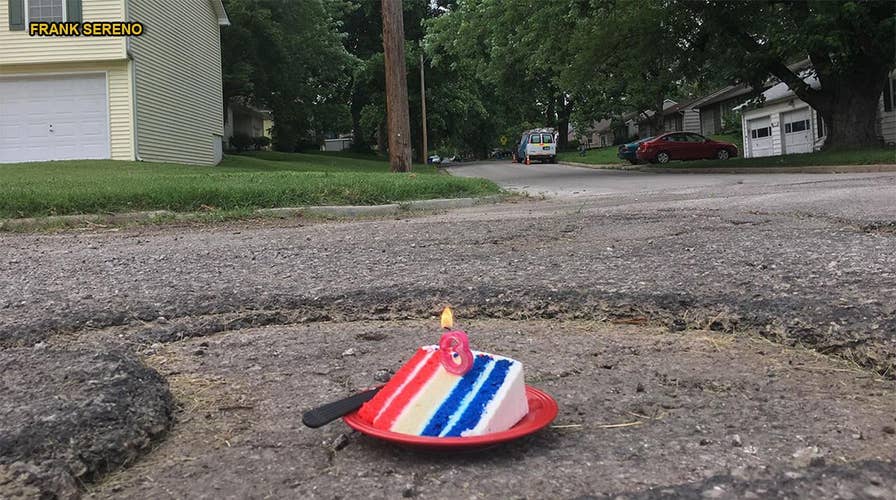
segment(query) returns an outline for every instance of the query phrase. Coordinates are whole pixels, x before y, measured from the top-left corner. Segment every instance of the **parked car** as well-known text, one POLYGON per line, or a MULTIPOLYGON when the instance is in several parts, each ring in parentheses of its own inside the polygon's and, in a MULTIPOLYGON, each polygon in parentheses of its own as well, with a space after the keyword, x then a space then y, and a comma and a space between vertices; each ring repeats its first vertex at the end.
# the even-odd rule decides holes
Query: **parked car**
POLYGON ((556 163, 556 143, 554 129, 550 128, 540 128, 524 132, 518 145, 514 155, 514 162, 530 164, 533 161, 538 161, 552 163, 556 163))
POLYGON ((432 155, 428 157, 428 163, 431 164, 437 164, 441 163, 442 158, 438 155, 432 155))
POLYGON ((638 160, 664 164, 672 160, 679 160, 714 159, 725 160, 737 156, 738 150, 735 144, 709 139, 699 134, 687 132, 673 132, 660 135, 652 139, 639 144, 636 153, 638 160))
POLYGON ((636 154, 638 146, 642 143, 654 139, 652 137, 645 138, 621 145, 618 150, 618 157, 621 159, 626 160, 633 164, 637 164, 640 162, 638 159, 636 154))

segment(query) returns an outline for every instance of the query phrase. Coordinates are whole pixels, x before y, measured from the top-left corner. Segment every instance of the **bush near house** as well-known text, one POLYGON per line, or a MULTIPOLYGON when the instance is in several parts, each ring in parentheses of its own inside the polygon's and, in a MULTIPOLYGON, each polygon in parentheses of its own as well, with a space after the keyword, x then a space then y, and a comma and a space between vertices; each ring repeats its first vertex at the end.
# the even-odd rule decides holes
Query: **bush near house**
POLYGON ((271 145, 271 138, 264 136, 261 136, 253 138, 253 145, 256 150, 261 150, 265 149, 271 145))
POLYGON ((247 134, 237 133, 232 136, 229 141, 231 146, 237 151, 235 152, 241 153, 249 149, 249 148, 253 143, 253 138, 247 134))
POLYGON ((228 156, 218 167, 112 161, 73 161, 0 165, 0 218, 37 217, 51 215, 106 213, 152 210, 193 211, 232 211, 310 205, 365 205, 425 199, 483 196, 501 192, 497 185, 487 180, 455 177, 441 174, 431 166, 415 166, 415 174, 390 174, 388 162, 371 159, 358 159, 322 154, 295 154, 259 152, 251 155, 228 156))

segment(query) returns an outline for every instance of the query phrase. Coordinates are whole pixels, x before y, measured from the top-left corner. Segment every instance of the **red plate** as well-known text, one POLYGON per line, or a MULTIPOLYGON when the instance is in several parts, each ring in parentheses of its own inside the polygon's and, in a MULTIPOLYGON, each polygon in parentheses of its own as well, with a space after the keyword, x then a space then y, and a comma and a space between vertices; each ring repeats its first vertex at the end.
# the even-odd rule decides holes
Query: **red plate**
POLYGON ((431 451, 470 451, 487 448, 532 434, 544 428, 552 422, 558 413, 558 406, 555 400, 547 394, 537 389, 527 385, 526 392, 529 408, 529 413, 513 427, 505 431, 478 436, 464 437, 441 437, 419 436, 389 431, 376 428, 359 418, 356 411, 342 418, 348 426, 364 434, 407 447, 431 451))

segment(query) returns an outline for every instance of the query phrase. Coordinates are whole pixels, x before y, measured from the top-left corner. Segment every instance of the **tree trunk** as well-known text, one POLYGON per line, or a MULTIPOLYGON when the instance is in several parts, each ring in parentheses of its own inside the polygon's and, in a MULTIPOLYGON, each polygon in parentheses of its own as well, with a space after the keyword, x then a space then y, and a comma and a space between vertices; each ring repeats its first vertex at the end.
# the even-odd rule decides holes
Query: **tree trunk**
POLYGON ((378 153, 384 155, 388 155, 388 145, 387 141, 388 131, 387 133, 388 127, 385 118, 379 125, 377 132, 377 139, 378 153))
POLYGON ((570 118, 572 107, 571 103, 567 102, 564 96, 560 96, 558 104, 559 108, 558 117, 558 150, 568 148, 568 141, 570 118))
POLYGON ((382 0, 383 36, 385 63, 387 113, 389 126, 388 131, 389 152, 391 172, 410 172, 412 168, 408 93, 407 88, 402 5, 401 0, 382 0))
POLYGON ((352 100, 350 110, 352 122, 352 133, 353 137, 352 146, 352 150, 356 152, 367 152, 369 149, 365 132, 361 123, 361 114, 362 110, 367 103, 367 99, 362 98, 359 92, 355 91, 352 96, 352 100))
POLYGON ((882 142, 877 129, 879 99, 886 81, 886 74, 877 83, 865 82, 846 82, 842 85, 828 85, 819 94, 821 98, 815 104, 810 103, 823 118, 826 132, 824 149, 851 149, 881 146, 882 142))
POLYGON ((662 134, 665 130, 663 113, 665 100, 665 95, 657 95, 656 98, 655 109, 655 113, 650 117, 650 121, 652 130, 652 135, 655 136, 662 134))

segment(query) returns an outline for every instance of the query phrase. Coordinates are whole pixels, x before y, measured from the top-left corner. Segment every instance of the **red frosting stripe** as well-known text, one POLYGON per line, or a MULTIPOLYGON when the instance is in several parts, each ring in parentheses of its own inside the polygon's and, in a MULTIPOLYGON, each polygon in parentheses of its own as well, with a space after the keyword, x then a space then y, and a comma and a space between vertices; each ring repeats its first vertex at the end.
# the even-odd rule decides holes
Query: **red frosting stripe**
POLYGON ((373 424, 375 418, 383 407, 396 392, 412 374, 417 365, 429 354, 427 350, 420 348, 411 359, 402 366, 382 389, 369 401, 363 404, 358 413, 358 416, 369 423, 373 424))
POLYGON ((429 357, 424 365, 412 380, 400 391, 392 402, 378 418, 374 420, 373 424, 375 427, 387 430, 390 429, 396 420, 410 401, 430 379, 441 365, 439 356, 434 355, 429 357))

